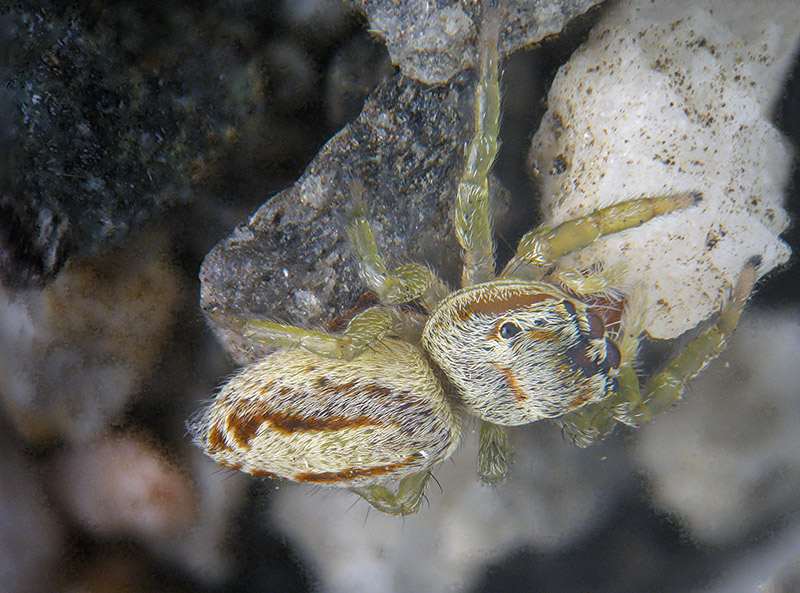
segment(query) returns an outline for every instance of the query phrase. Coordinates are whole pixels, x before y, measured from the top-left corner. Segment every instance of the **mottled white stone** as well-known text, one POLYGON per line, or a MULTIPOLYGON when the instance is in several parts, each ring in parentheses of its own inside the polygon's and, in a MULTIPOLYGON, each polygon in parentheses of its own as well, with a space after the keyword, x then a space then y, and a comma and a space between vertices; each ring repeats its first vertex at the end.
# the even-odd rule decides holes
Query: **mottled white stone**
POLYGON ((542 175, 542 209, 547 221, 556 224, 622 200, 638 197, 700 190, 705 197, 701 205, 606 238, 569 259, 566 265, 588 266, 597 262, 626 269, 629 280, 640 286, 645 298, 645 329, 655 338, 670 339, 694 327, 720 309, 748 258, 762 256, 761 275, 787 261, 791 249, 778 237, 790 222, 783 206, 783 190, 790 171, 791 149, 769 120, 770 111, 800 39, 800 5, 793 1, 771 2, 769 11, 755 3, 718 1, 696 2, 623 2, 614 7, 593 30, 587 42, 557 74, 548 97, 549 110, 534 140, 530 157, 533 167, 542 175))

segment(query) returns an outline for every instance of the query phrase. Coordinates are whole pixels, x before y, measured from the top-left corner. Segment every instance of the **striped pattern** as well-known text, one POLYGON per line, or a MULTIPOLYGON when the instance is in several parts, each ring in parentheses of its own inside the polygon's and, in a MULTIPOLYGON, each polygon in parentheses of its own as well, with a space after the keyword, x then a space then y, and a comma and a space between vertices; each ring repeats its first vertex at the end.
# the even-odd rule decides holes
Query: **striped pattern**
POLYGON ((255 474, 307 482, 353 487, 399 478, 431 467, 452 453, 458 441, 458 421, 432 371, 417 348, 400 340, 386 339, 351 362, 316 355, 299 349, 279 351, 245 368, 224 386, 211 407, 194 428, 196 438, 206 452, 221 464, 255 474))

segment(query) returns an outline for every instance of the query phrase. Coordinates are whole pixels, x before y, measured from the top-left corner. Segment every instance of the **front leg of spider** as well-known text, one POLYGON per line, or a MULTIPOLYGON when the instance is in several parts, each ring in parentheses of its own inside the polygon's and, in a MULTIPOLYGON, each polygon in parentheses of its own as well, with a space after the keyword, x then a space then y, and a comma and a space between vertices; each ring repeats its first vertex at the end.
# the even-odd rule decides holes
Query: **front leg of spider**
POLYGON ((719 356, 725 346, 728 339, 738 324, 742 312, 755 284, 757 277, 757 270, 761 263, 761 256, 754 256, 746 264, 740 275, 729 300, 720 313, 715 323, 687 345, 663 371, 652 378, 646 385, 644 398, 632 411, 632 416, 639 422, 645 422, 673 404, 682 397, 686 384, 693 378, 712 360, 719 356))
MULTIPOLYGON (((479 77, 476 87, 474 122, 474 134, 466 150, 464 171, 458 186, 455 214, 455 225, 456 235, 463 252, 462 287, 468 287, 492 281, 495 277, 495 265, 491 218, 489 214, 489 197, 488 180, 491 167, 497 153, 500 113, 499 57, 498 50, 500 23, 499 14, 489 14, 483 23, 478 60, 479 77)), ((511 453, 506 428, 480 419, 477 470, 478 478, 485 484, 498 484, 506 479, 511 453)))

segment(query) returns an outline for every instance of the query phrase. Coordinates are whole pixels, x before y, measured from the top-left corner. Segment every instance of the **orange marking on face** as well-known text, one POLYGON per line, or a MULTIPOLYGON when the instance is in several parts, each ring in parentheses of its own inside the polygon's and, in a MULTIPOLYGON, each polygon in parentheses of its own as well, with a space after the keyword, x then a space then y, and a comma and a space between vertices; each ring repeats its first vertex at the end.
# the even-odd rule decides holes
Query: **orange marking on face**
POLYGON ((568 410, 572 410, 581 406, 587 402, 591 398, 593 394, 591 389, 585 389, 580 391, 576 397, 572 400, 568 406, 568 410))
POLYGON ((521 402, 527 399, 527 395, 517 381, 513 373, 510 369, 495 364, 495 366, 503 376, 509 388, 514 395, 517 401, 521 402))

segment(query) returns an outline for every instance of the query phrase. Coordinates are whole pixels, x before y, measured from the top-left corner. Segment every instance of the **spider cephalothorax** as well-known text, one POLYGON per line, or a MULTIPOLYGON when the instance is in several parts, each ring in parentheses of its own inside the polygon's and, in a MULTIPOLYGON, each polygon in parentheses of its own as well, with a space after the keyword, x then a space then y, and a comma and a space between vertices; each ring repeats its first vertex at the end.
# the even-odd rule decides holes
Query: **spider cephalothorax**
POLYGON ((620 361, 620 350, 611 337, 606 335, 604 321, 584 304, 551 285, 539 282, 495 281, 461 290, 444 299, 433 312, 423 332, 423 346, 457 389, 461 400, 469 412, 483 420, 503 425, 516 425, 559 416, 586 403, 600 401, 616 389, 616 376, 620 361))
POLYGON ((262 321, 246 321, 248 338, 278 347, 278 351, 244 368, 224 386, 212 404, 191 426, 199 445, 219 463, 257 475, 350 488, 379 510, 397 515, 417 511, 432 468, 452 455, 459 441, 462 414, 480 419, 478 475, 486 483, 504 480, 510 453, 503 427, 554 418, 578 444, 585 445, 606 436, 619 423, 637 425, 679 398, 686 383, 723 349, 756 280, 757 257, 748 262, 727 304, 715 320, 642 387, 634 367, 641 331, 635 284, 622 286, 613 270, 561 270, 558 264, 562 256, 582 250, 600 237, 644 224, 653 218, 694 206, 701 198, 696 192, 637 198, 615 204, 557 226, 544 226, 525 234, 509 264, 496 275, 488 203, 488 174, 496 152, 500 101, 497 77, 499 19, 485 22, 481 40, 480 75, 476 90, 475 134, 466 151, 465 166, 454 209, 455 230, 464 254, 462 288, 453 292, 426 266, 412 263, 390 270, 381 256, 366 216, 356 208, 348 232, 365 281, 379 301, 349 317, 344 331, 319 331, 262 321))

